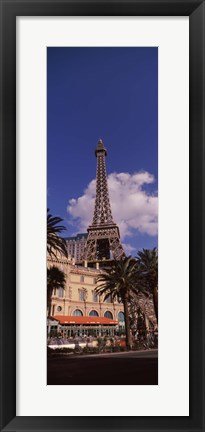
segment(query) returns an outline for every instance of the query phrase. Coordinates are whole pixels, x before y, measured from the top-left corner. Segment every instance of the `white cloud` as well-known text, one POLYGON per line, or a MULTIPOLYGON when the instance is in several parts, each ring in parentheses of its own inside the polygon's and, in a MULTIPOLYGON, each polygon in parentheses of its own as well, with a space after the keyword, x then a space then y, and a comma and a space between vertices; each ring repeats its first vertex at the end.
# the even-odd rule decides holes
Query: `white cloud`
POLYGON ((137 249, 130 245, 131 244, 125 243, 123 242, 122 245, 126 255, 128 256, 133 254, 131 253, 134 251, 137 251, 135 250, 137 249))
MULTIPOLYGON (((143 185, 148 185, 155 182, 154 176, 147 172, 139 172, 134 174, 124 173, 113 173, 108 176, 108 183, 111 206, 114 221, 118 224, 120 231, 121 239, 131 236, 135 232, 145 233, 151 236, 157 235, 158 223, 157 224, 158 208, 158 199, 157 194, 150 194, 147 190, 143 189, 143 185)), ((84 192, 84 194, 78 198, 69 200, 69 203, 67 209, 70 216, 76 223, 77 229, 80 231, 86 231, 87 228, 92 222, 95 198, 95 187, 96 181, 92 180, 84 192)), ((127 245, 129 249, 131 245, 127 245)))

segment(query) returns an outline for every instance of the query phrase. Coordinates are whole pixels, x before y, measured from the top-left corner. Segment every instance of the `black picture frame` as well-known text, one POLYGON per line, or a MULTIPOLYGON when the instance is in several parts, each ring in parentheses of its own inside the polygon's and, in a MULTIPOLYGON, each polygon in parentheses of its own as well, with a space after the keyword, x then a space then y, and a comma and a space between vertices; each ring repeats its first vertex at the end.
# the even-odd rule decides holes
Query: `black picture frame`
MULTIPOLYGON (((101 1, 37 0, 0 0, 1 10, 1 155, 1 225, 0 244, 1 282, 0 286, 1 328, 1 339, 0 343, 1 355, 1 431, 63 431, 92 430, 109 431, 113 430, 158 431, 205 431, 204 413, 204 374, 205 370, 204 347, 204 276, 204 240, 205 232, 204 228, 205 206, 204 191, 205 154, 204 150, 205 64, 204 60, 205 34, 205 1, 193 0, 134 0, 130 1, 120 0, 101 1), (190 413, 189 417, 105 417, 106 408, 102 410, 102 417, 16 417, 16 348, 15 343, 16 307, 16 156, 16 16, 68 16, 66 15, 103 16, 189 16, 190 34, 190 134, 190 413)), ((176 355, 174 346, 170 348, 172 355, 176 355)))

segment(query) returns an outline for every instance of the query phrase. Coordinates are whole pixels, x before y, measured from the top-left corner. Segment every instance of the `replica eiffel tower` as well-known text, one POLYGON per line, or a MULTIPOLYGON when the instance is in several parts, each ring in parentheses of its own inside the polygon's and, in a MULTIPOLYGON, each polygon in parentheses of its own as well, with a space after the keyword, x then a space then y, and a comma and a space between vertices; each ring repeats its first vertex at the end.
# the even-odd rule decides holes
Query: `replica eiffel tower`
POLYGON ((100 262, 114 259, 119 260, 125 256, 125 253, 120 241, 120 237, 119 228, 113 220, 109 198, 105 158, 107 154, 107 151, 101 139, 100 139, 95 150, 95 155, 97 159, 96 186, 96 193, 94 213, 92 224, 88 228, 88 237, 85 246, 83 259, 89 262, 91 261, 100 262))

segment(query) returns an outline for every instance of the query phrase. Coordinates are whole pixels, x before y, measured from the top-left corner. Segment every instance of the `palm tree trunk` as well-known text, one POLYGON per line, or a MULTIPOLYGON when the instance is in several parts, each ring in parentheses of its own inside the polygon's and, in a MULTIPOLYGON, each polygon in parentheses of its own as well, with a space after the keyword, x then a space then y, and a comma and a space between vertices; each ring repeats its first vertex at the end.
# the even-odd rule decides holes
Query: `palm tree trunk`
POLYGON ((153 291, 153 300, 155 312, 156 317, 157 321, 158 324, 158 291, 156 286, 153 291))
POLYGON ((126 340, 126 346, 128 350, 131 350, 131 343, 130 326, 129 314, 128 307, 128 300, 127 295, 124 299, 123 303, 124 307, 125 324, 126 340))

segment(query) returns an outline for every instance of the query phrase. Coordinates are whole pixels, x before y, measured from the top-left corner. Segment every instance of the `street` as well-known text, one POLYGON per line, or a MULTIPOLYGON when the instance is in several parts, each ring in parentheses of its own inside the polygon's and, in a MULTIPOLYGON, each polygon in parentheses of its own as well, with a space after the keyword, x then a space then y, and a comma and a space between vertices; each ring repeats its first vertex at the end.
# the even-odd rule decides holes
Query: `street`
POLYGON ((131 385, 158 385, 158 359, 157 350, 149 350, 151 351, 108 353, 92 355, 72 356, 64 356, 60 355, 55 358, 49 357, 48 359, 47 372, 47 384, 50 385, 131 385))

